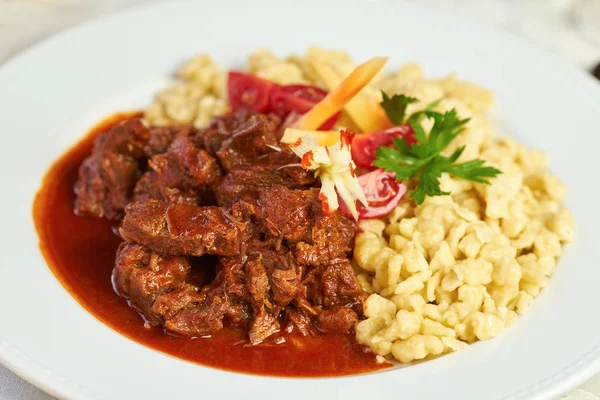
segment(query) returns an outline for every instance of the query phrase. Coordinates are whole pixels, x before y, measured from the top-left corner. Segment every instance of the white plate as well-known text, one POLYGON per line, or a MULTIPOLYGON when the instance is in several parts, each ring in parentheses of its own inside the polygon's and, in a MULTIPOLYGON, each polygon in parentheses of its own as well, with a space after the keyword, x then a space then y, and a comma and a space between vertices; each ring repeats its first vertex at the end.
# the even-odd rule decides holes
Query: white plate
POLYGON ((515 39, 458 20, 390 2, 304 0, 296 2, 260 0, 235 4, 223 2, 157 4, 92 22, 55 37, 0 68, 0 127, 4 146, 0 160, 3 188, 0 239, 0 360, 18 374, 56 396, 78 399, 153 399, 199 397, 232 399, 252 397, 299 399, 316 398, 339 399, 389 398, 420 399, 550 399, 587 379, 600 369, 600 322, 596 292, 600 276, 595 239, 600 237, 596 167, 599 139, 600 86, 580 72, 515 39), (242 65, 247 54, 261 45, 281 53, 299 52, 312 43, 347 49, 360 61, 372 55, 390 55, 394 66, 411 59, 423 63, 432 77, 456 71, 463 77, 486 85, 497 92, 500 129, 531 145, 549 150, 552 168, 570 187, 569 205, 577 221, 577 241, 568 247, 554 278, 526 316, 495 340, 474 345, 467 350, 414 366, 373 374, 335 379, 282 379, 231 373, 199 366, 150 350, 123 337, 91 316, 61 287, 47 267, 39 251, 31 216, 31 202, 47 167, 98 120, 114 111, 144 106, 178 64, 198 51, 210 52, 224 66, 242 65))

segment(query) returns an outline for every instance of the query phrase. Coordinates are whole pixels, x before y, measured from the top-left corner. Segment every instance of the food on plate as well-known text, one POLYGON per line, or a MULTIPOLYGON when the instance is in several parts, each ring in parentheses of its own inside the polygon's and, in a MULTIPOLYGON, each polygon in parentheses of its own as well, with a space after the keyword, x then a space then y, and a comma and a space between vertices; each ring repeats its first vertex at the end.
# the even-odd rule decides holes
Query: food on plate
POLYGON ((529 150, 508 137, 495 137, 487 113, 493 103, 492 92, 451 76, 437 80, 426 80, 420 67, 411 63, 392 73, 381 71, 388 58, 376 56, 357 67, 346 53, 312 47, 303 55, 280 59, 264 49, 249 56, 248 71, 222 71, 207 54, 197 56, 179 69, 177 84, 158 93, 141 118, 132 115, 111 122, 58 162, 38 195, 36 221, 43 245, 56 273, 85 306, 116 329, 148 345, 207 365, 268 374, 312 376, 357 373, 389 366, 391 361, 409 362, 461 349, 476 341, 490 339, 517 320, 548 282, 565 244, 573 239, 574 219, 562 204, 567 188, 547 170, 547 156, 541 151, 529 150), (95 271, 68 260, 90 257, 85 251, 70 257, 56 238, 65 233, 49 224, 51 214, 63 212, 65 222, 81 230, 81 247, 93 249, 95 240, 105 256, 95 271), (312 354, 322 354, 328 362, 313 366, 312 354), (96 297, 85 295, 95 284, 104 285, 96 297))

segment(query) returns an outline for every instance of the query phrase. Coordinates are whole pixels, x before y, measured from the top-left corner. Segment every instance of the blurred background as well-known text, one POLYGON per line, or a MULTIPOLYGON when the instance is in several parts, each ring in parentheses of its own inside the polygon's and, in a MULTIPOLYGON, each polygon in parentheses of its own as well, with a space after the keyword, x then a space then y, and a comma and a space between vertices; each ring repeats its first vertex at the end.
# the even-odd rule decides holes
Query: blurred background
MULTIPOLYGON (((595 73, 600 80, 600 0, 364 0, 368 6, 375 6, 379 3, 403 1, 457 15, 475 22, 509 32, 549 51, 584 70, 595 73)), ((12 56, 54 33, 93 18, 145 3, 162 0, 0 0, 0 66, 12 56)), ((26 383, 7 370, 0 366, 0 400, 48 400, 53 399, 26 383)), ((600 400, 600 375, 561 399, 571 400, 600 400)))
MULTIPOLYGON (((600 0, 364 0, 372 5, 380 1, 403 1, 452 13, 485 25, 489 25, 511 32, 543 47, 586 70, 592 70, 600 61, 600 0)), ((103 15, 144 3, 162 0, 0 0, 0 63, 31 44, 60 30, 97 16, 103 15)))

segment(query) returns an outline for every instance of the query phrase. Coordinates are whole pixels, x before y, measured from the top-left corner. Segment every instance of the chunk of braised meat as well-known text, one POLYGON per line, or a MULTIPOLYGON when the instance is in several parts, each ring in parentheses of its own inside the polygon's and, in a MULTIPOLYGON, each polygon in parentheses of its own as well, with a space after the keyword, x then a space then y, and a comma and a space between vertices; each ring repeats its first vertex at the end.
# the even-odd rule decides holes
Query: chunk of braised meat
POLYGON ((303 169, 299 163, 299 159, 291 150, 287 145, 281 145, 279 151, 262 156, 257 162, 257 163, 270 165, 275 169, 281 170, 287 178, 286 181, 292 182, 296 185, 300 186, 309 187, 314 186, 317 181, 314 176, 314 171, 308 171, 303 169))
POLYGON ((119 231, 121 235, 127 242, 141 244, 162 255, 184 255, 201 256, 205 254, 228 256, 239 254, 240 250, 240 243, 239 239, 243 225, 235 221, 227 209, 216 207, 200 207, 162 202, 152 200, 145 202, 131 203, 126 207, 125 214, 119 231))
POLYGON ((127 121, 114 127, 96 139, 92 153, 81 165, 79 171, 79 178, 75 185, 76 198, 74 208, 76 213, 82 215, 89 215, 102 218, 115 219, 121 216, 123 209, 131 200, 135 184, 141 173, 141 164, 145 157, 144 147, 150 136, 150 132, 139 119, 127 121))
POLYGON ((247 288, 252 305, 256 308, 264 307, 267 302, 270 306, 270 302, 268 298, 268 293, 270 289, 269 279, 265 268, 262 262, 262 254, 253 254, 245 264, 245 268, 247 288))
POLYGON ((218 157, 223 167, 228 170, 235 166, 252 164, 256 158, 264 154, 273 152, 272 146, 279 145, 278 129, 281 121, 277 115, 267 115, 245 111, 239 111, 228 115, 214 118, 210 125, 196 134, 195 139, 197 143, 207 150, 210 154, 218 157))
POLYGON ((362 306, 366 296, 355 276, 350 261, 346 258, 339 258, 330 261, 328 265, 324 265, 310 269, 303 278, 302 283, 305 290, 304 294, 312 306, 312 309, 304 308, 314 315, 318 313, 324 309, 336 306, 345 306, 352 307, 358 314, 362 316, 362 306))
POLYGON ((136 185, 134 191, 133 202, 144 202, 150 200, 157 200, 172 203, 191 205, 198 205, 204 203, 206 198, 204 191, 192 188, 182 188, 169 186, 162 180, 160 175, 153 171, 147 171, 142 176, 136 185))
POLYGON ((261 156, 275 151, 274 147, 278 148, 279 142, 275 132, 277 131, 280 121, 278 117, 256 114, 249 117, 244 123, 240 124, 222 144, 216 154, 221 164, 226 171, 236 167, 252 164, 261 156))
POLYGON ((136 269, 147 267, 149 265, 150 261, 151 252, 142 246, 122 242, 119 247, 116 254, 115 269, 114 267, 112 277, 116 290, 123 296, 128 297, 130 292, 130 281, 131 273, 136 269))
POLYGON ((279 265, 270 269, 269 279, 274 302, 281 305, 289 304, 291 301, 297 297, 300 291, 300 278, 297 269, 291 266, 286 269, 281 265, 279 265))
POLYGON ((312 217, 313 197, 310 191, 304 190, 291 190, 284 186, 273 186, 270 188, 259 192, 258 199, 258 206, 256 212, 256 217, 258 222, 261 226, 262 231, 271 235, 292 243, 310 240, 310 233, 312 225, 312 217))
POLYGON ((221 175, 221 170, 216 159, 203 150, 198 148, 187 136, 178 136, 172 142, 167 152, 153 156, 148 163, 150 170, 145 173, 136 186, 134 192, 134 201, 145 201, 149 199, 153 199, 182 204, 197 205, 203 203, 203 197, 208 197, 206 191, 209 186, 214 184, 221 175))
POLYGON ((253 313, 252 320, 249 332, 249 339, 252 344, 256 344, 263 341, 274 333, 280 331, 278 319, 279 309, 273 305, 270 296, 270 289, 271 289, 266 267, 263 263, 265 259, 262 253, 252 253, 245 264, 246 282, 247 288, 252 306, 253 313))
POLYGON ((144 151, 147 157, 150 158, 155 155, 165 153, 175 138, 180 137, 194 137, 197 131, 193 126, 178 126, 152 127, 150 129, 150 136, 148 141, 144 147, 144 151))
MULTIPOLYGON (((167 300, 166 296, 158 300, 155 309, 157 311, 162 311, 164 307, 170 311, 162 315, 165 320, 165 328, 170 331, 178 334, 195 337, 209 335, 223 328, 223 321, 227 313, 230 306, 227 292, 223 292, 222 287, 215 287, 209 286, 207 291, 204 293, 200 302, 194 301, 194 297, 190 295, 184 295, 189 297, 192 301, 178 310, 167 308, 167 300)), ((169 298, 177 296, 172 293, 169 298)), ((185 290, 192 290, 188 286, 185 290)))
POLYGON ((195 142, 201 147, 207 150, 211 155, 216 156, 217 152, 221 147, 222 143, 231 136, 233 132, 237 130, 239 126, 245 123, 255 113, 248 111, 239 111, 237 112, 213 118, 208 127, 198 131, 195 135, 195 142))
POLYGON ((181 136, 174 139, 166 153, 155 156, 149 160, 149 165, 151 169, 159 174, 170 186, 197 187, 200 185, 212 185, 222 174, 216 159, 203 150, 198 148, 189 138, 181 136))
POLYGON ((183 257, 172 257, 164 258, 138 245, 122 243, 117 252, 115 267, 113 271, 113 279, 119 293, 130 300, 131 306, 142 312, 153 325, 160 325, 164 322, 161 317, 152 311, 153 306, 156 300, 161 294, 170 292, 180 287, 185 280, 190 270, 187 259, 183 257))
POLYGON ((116 289, 153 324, 163 324, 168 331, 187 336, 207 336, 226 326, 245 327, 251 344, 261 343, 281 330, 307 335, 323 332, 349 332, 362 314, 362 305, 366 296, 357 281, 348 258, 356 228, 354 221, 338 213, 324 214, 313 174, 298 166, 298 159, 287 147, 279 148, 280 118, 247 112, 240 112, 215 119, 207 129, 197 131, 191 127, 144 128, 139 122, 124 125, 98 142, 87 166, 82 166, 79 201, 86 201, 102 213, 93 214, 118 218, 125 212, 119 232, 128 243, 120 246, 113 275, 116 289), (207 254, 219 255, 215 277, 210 284, 198 279, 201 264, 192 268, 188 256, 201 256, 207 254), (215 202, 221 207, 199 206, 215 202), (135 201, 124 207, 133 197, 135 201))
POLYGON ((331 261, 326 267, 321 278, 321 286, 323 297, 322 304, 327 307, 339 305, 348 305, 358 303, 362 304, 366 296, 356 278, 351 264, 349 260, 345 258, 340 258, 331 261))
POLYGON ((215 189, 215 197, 219 206, 229 207, 239 200, 257 199, 259 194, 263 190, 269 190, 274 186, 283 186, 292 189, 306 189, 314 182, 314 178, 297 180, 298 176, 289 175, 289 169, 266 163, 260 163, 232 169, 227 173, 221 182, 215 189))
POLYGON ((179 289, 159 297, 153 307, 153 312, 163 317, 165 322, 165 327, 172 332, 188 336, 205 336, 223 328, 224 321, 228 321, 231 326, 248 326, 251 322, 253 313, 249 304, 250 300, 246 279, 245 264, 242 257, 228 257, 221 260, 218 274, 213 283, 200 289, 188 283, 179 289))
POLYGON ((195 285, 185 284, 179 288, 163 295, 159 296, 152 307, 152 312, 162 317, 166 321, 171 319, 184 309, 197 306, 203 303, 206 298, 206 291, 199 290, 195 285))
POLYGON ((319 330, 330 333, 344 333, 349 331, 358 321, 358 315, 350 308, 342 306, 335 306, 335 307, 325 310, 318 316, 316 323, 319 330))
POLYGON ((312 213, 314 222, 311 229, 309 240, 297 244, 295 251, 296 257, 300 263, 314 266, 327 265, 330 261, 340 257, 345 257, 352 249, 354 237, 357 228, 355 221, 338 212, 328 215, 323 212, 321 204, 317 199, 317 194, 312 190, 314 200, 312 208, 312 213))
POLYGON ((285 330, 289 333, 296 331, 303 336, 307 336, 313 334, 314 329, 310 318, 302 312, 292 307, 290 307, 285 311, 288 319, 288 323, 285 330))
POLYGON ((248 333, 249 339, 251 344, 257 344, 261 343, 273 334, 280 331, 280 327, 277 314, 274 314, 266 311, 264 307, 263 307, 256 310, 255 311, 250 329, 248 333))
POLYGON ((215 283, 222 291, 228 295, 228 305, 227 320, 234 324, 247 323, 249 329, 248 336, 251 343, 256 344, 261 342, 280 330, 280 313, 296 296, 300 282, 293 260, 288 252, 277 252, 270 248, 257 246, 250 249, 248 255, 222 258, 220 264, 215 283), (243 308, 246 303, 251 308, 243 308))

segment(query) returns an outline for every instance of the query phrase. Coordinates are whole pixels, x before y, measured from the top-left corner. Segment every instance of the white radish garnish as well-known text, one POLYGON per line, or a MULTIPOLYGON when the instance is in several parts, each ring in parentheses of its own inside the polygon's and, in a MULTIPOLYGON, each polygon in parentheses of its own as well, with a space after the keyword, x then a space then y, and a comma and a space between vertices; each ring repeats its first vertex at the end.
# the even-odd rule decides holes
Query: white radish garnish
POLYGON ((354 219, 358 221, 358 212, 356 206, 356 200, 367 206, 367 200, 359 183, 355 171, 356 167, 351 156, 351 143, 353 134, 346 130, 341 130, 339 142, 328 146, 321 146, 311 133, 305 134, 289 147, 301 160, 301 165, 303 169, 314 171, 314 175, 321 180, 321 188, 319 196, 325 212, 330 213, 339 209, 338 194, 347 207, 354 219))

